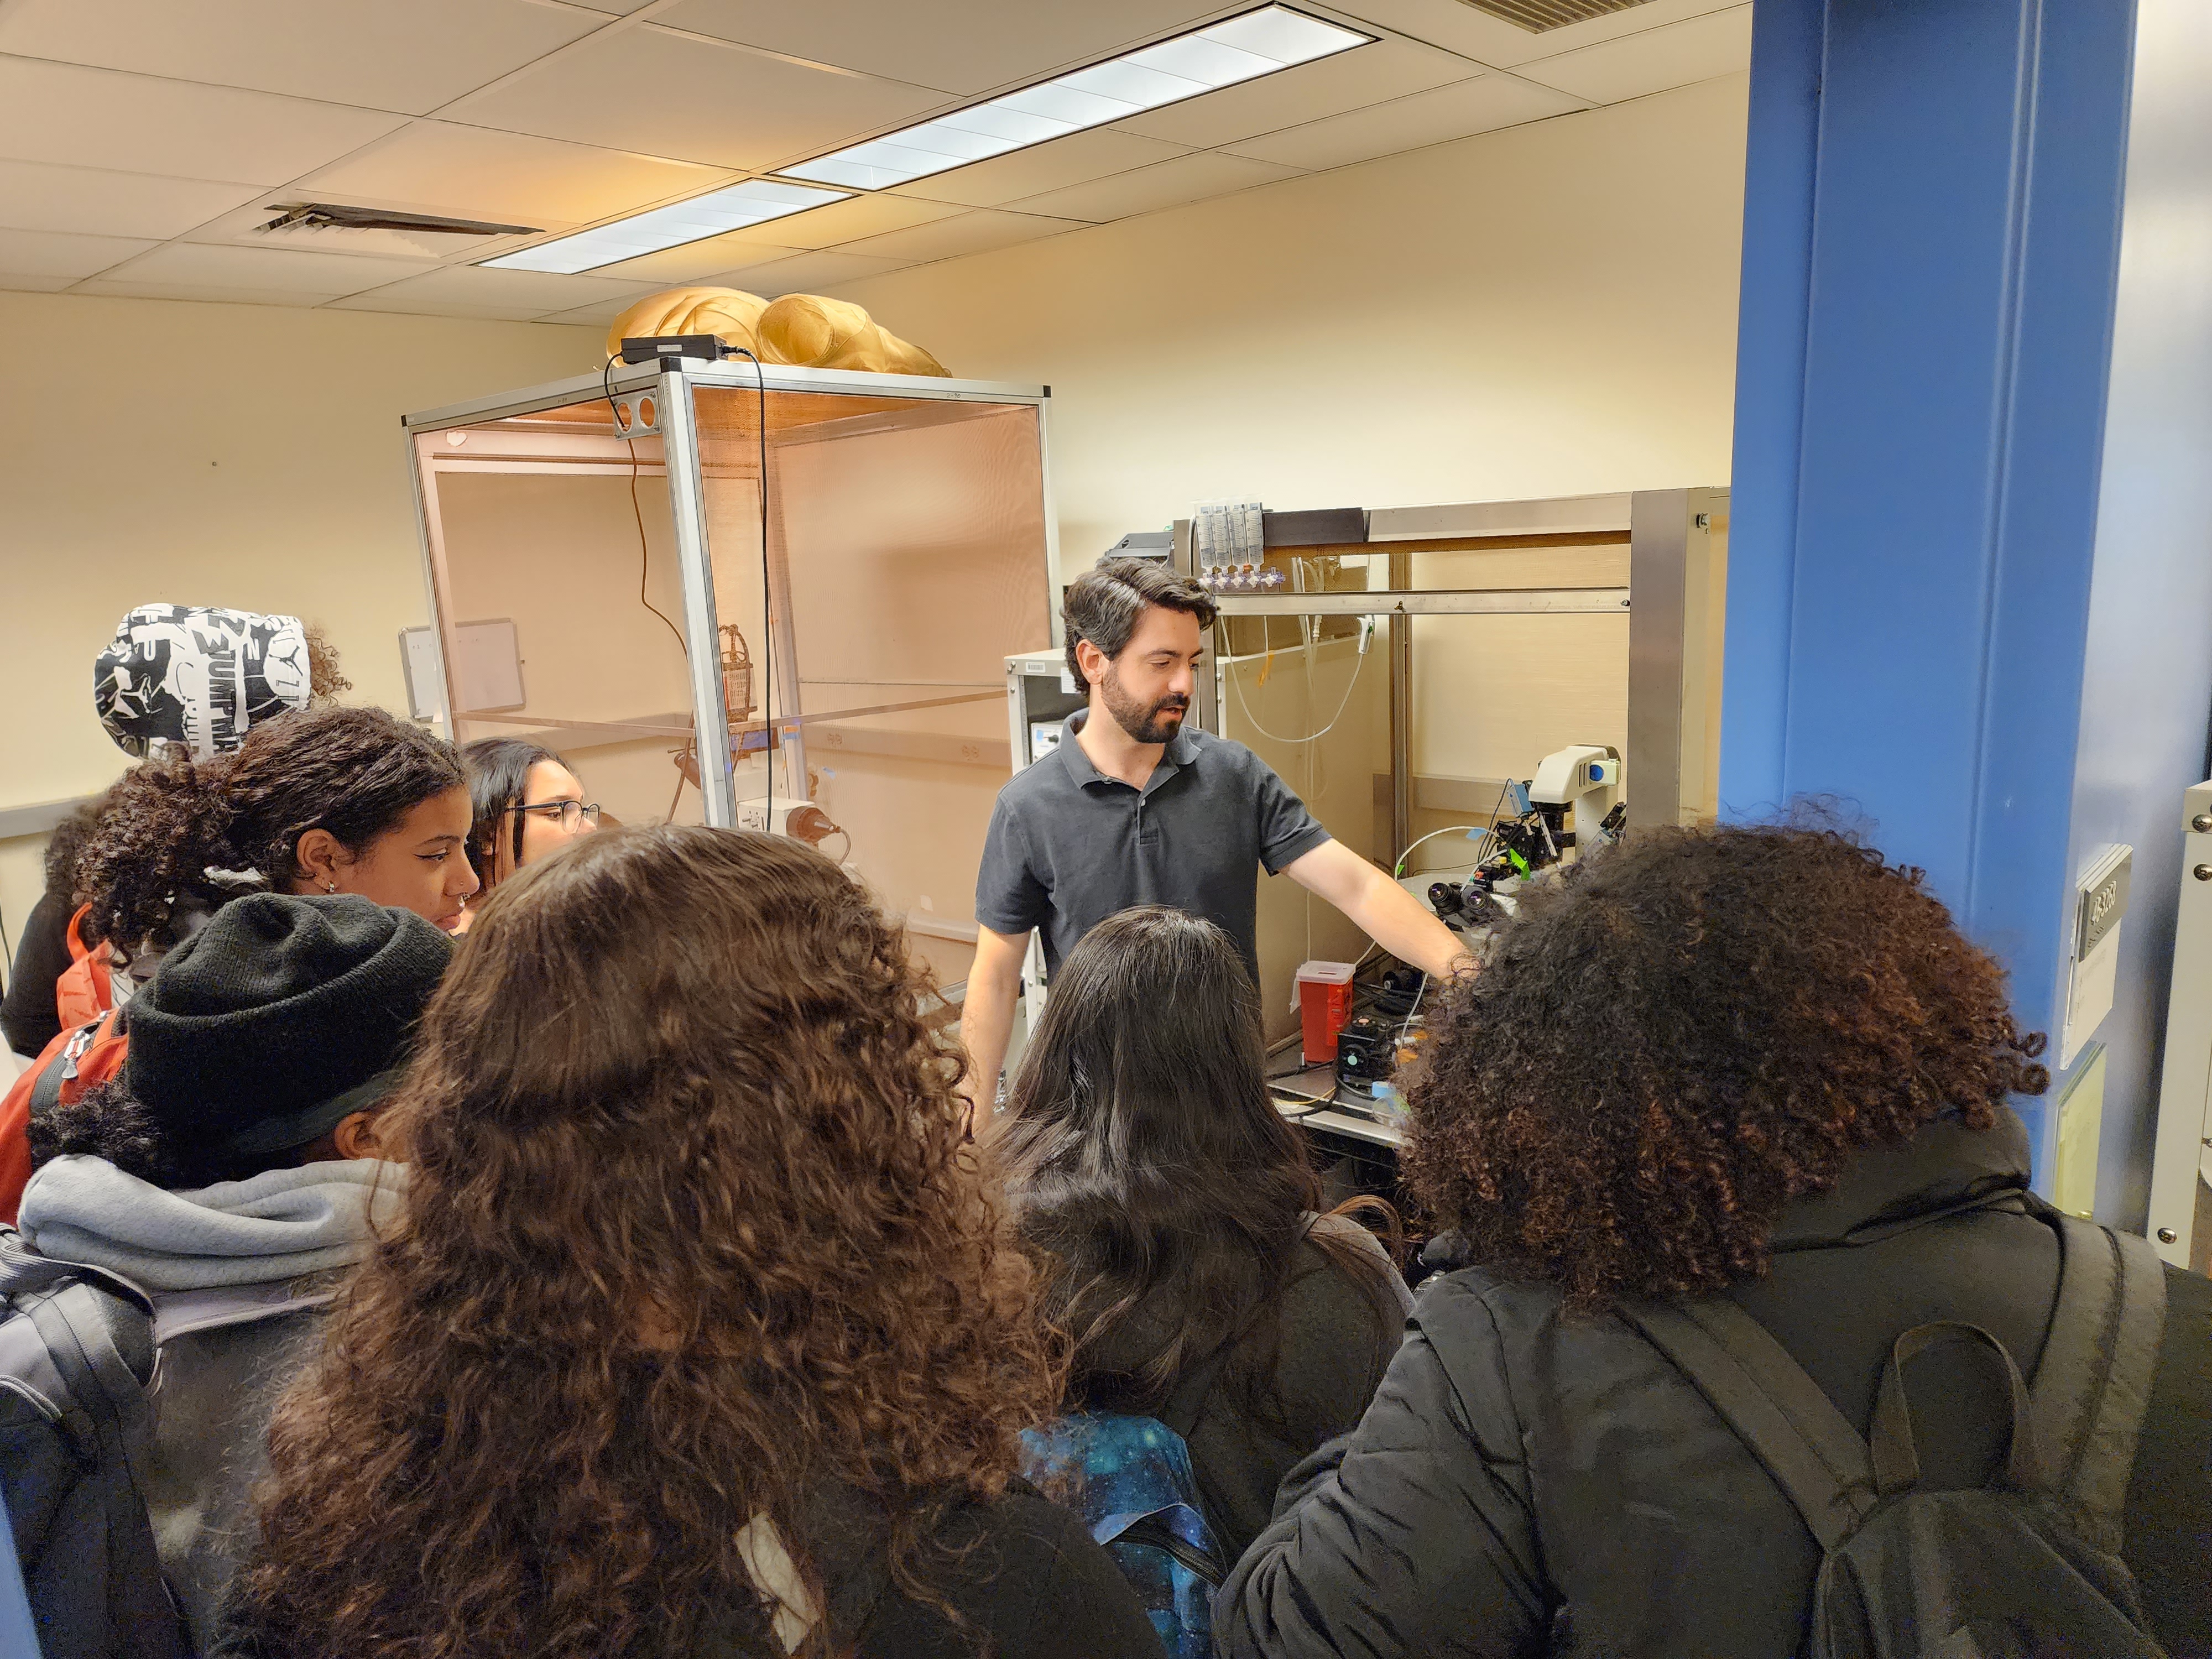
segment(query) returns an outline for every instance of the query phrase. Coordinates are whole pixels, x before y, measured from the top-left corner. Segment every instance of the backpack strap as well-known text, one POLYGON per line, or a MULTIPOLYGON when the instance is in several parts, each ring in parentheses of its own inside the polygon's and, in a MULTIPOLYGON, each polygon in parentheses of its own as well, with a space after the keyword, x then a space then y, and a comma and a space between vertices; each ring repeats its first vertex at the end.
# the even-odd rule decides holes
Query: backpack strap
POLYGON ((125 1279, 106 1269, 43 1256, 25 1245, 17 1229, 0 1224, 0 1301, 10 1301, 70 1279, 88 1280, 150 1312, 152 1303, 145 1291, 125 1279))
POLYGON ((1621 1314, 1690 1380, 1783 1489, 1824 1550, 1832 1550, 1862 1522, 1875 1504, 1873 1468, 1869 1445, 1781 1345, 1748 1314, 1723 1296, 1680 1305, 1642 1304, 1622 1307, 1621 1314))
POLYGON ((1904 1376, 1904 1367, 1918 1354, 1942 1340, 1966 1339, 1995 1355, 2008 1382, 2008 1446, 2004 1483, 2017 1492, 2035 1492, 2045 1490, 2045 1476, 2037 1450, 2028 1393, 2015 1361, 2002 1342, 1984 1328, 1965 1322, 1941 1321, 1914 1327, 1897 1338, 1883 1371, 1869 1437, 1878 1492, 1885 1498, 1917 1485, 1919 1468, 1904 1376))
POLYGON ((141 1474, 152 1438, 152 1413, 145 1386, 120 1352, 106 1322, 111 1304, 119 1301, 130 1317, 151 1322, 137 1293, 118 1298, 101 1279, 72 1266, 70 1283, 22 1297, 15 1304, 31 1322, 68 1395, 64 1422, 80 1445, 88 1447, 114 1474, 96 1483, 105 1498, 112 1628, 130 1633, 133 1652, 152 1659, 189 1659, 191 1649, 164 1579, 149 1517, 141 1474))
POLYGON ((58 1105, 70 1057, 65 1048, 62 1052, 58 1052, 40 1071, 32 1085, 28 1103, 29 1115, 34 1119, 44 1116, 58 1105))
MULTIPOLYGON (((28 1099, 28 1115, 34 1119, 43 1115, 59 1104, 64 1084, 76 1074, 76 1063, 98 1042, 101 1024, 112 1017, 105 1012, 73 1030, 68 1041, 63 1043, 33 1080, 28 1099)), ((124 1018, 118 1010, 112 1016, 114 1022, 110 1032, 122 1030, 124 1018)))
POLYGON ((2069 1501, 2091 1543, 2117 1552, 2125 1494, 2163 1336, 2166 1307, 2163 1264, 2146 1240, 2050 1211, 2060 1236, 2063 1267, 2051 1327, 2029 1395, 2036 1437, 2052 1487, 2069 1501))

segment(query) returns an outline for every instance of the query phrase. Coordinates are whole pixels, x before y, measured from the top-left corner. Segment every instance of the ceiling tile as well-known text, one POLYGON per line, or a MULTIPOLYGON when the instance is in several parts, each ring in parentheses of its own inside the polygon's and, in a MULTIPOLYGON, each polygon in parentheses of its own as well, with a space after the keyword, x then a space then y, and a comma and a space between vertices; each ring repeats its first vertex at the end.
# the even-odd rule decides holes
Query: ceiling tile
POLYGON ((532 224, 548 229, 571 228, 674 198, 703 192, 728 177, 728 171, 454 123, 419 121, 348 160, 300 181, 303 191, 438 214, 532 224))
POLYGON ((59 292, 73 286, 73 279, 66 277, 42 277, 0 272, 0 291, 33 292, 59 292))
POLYGON ((462 265, 442 268, 368 291, 353 294, 333 308, 526 320, 588 304, 620 301, 623 305, 653 291, 654 285, 610 281, 596 277, 462 265))
POLYGON ((1231 147, 1230 153, 1313 170, 1338 167, 1585 108, 1584 100, 1503 74, 1492 74, 1252 139, 1231 147))
POLYGON ((891 194, 976 206, 996 206, 1012 200, 1161 161, 1188 153, 1183 147, 1109 129, 1097 129, 1054 139, 994 159, 973 163, 896 188, 891 194))
POLYGON ((524 0, 19 0, 0 12, 0 52, 411 113, 423 113, 608 22, 602 14, 524 0))
POLYGON ((964 94, 997 88, 1035 78, 1197 21, 1219 9, 1200 0, 1118 0, 1114 5, 1012 5, 1006 0, 940 0, 925 6, 905 0, 679 0, 655 18, 665 24, 848 69, 964 94))
POLYGON ((1753 7, 1747 4, 1518 66, 1516 73, 1602 104, 1617 102, 1749 68, 1753 7))
MULTIPOLYGON (((542 314, 529 319, 540 322, 596 327, 605 330, 635 302, 633 299, 609 299, 559 312, 542 314)), ((360 302, 370 296, 357 296, 353 308, 360 308, 360 302)))
POLYGON ((655 0, 567 0, 569 3, 611 15, 625 15, 644 9, 647 5, 653 3, 655 0))
POLYGON ((333 160, 398 127, 404 118, 331 104, 16 58, 0 58, 0 157, 275 186, 333 160))
POLYGON ((340 297, 335 294, 161 282, 101 279, 77 283, 70 291, 78 294, 104 296, 307 307, 320 305, 340 297))
POLYGON ((900 82, 800 64, 787 59, 641 24, 599 38, 483 93, 462 100, 447 113, 489 126, 735 168, 759 168, 837 147, 871 131, 900 124, 948 101, 939 92, 900 82))
POLYGON ((1115 130, 1199 147, 1218 146, 1469 77, 1480 72, 1480 66, 1453 54, 1412 42, 1388 39, 1117 122, 1115 130))
POLYGON ((698 284, 744 287, 743 283, 725 283, 720 278, 733 272, 793 257, 804 250, 788 246, 743 242, 726 234, 597 269, 590 274, 611 279, 653 282, 668 285, 698 284))
POLYGON ((844 246, 837 251, 912 264, 962 256, 1085 227, 1078 220, 979 209, 933 223, 870 238, 844 246))
POLYGON ((138 283, 178 284, 280 293, 295 291, 334 296, 378 286, 426 267, 416 263, 329 253, 172 242, 160 246, 114 272, 113 280, 138 283))
POLYGON ((1740 0, 1650 0, 1586 22, 1545 31, 1528 31, 1474 9, 1462 0, 1334 0, 1333 9, 1498 67, 1509 67, 1723 9, 1740 0))
POLYGON ((73 281, 88 277, 159 245, 153 241, 111 236, 72 234, 0 228, 0 274, 63 278, 73 281))
POLYGON ((41 162, 0 160, 0 226, 62 232, 101 233, 165 240, 184 233, 261 194, 257 185, 210 182, 41 162))
POLYGON ((1238 155, 1209 152, 1197 154, 1026 199, 1015 204, 1020 210, 1100 223, 1297 176, 1300 169, 1238 155))
POLYGON ((788 293, 817 293, 845 283, 905 267, 914 261, 902 258, 860 256, 840 251, 809 252, 757 268, 732 271, 713 279, 718 285, 733 287, 772 299, 788 293))

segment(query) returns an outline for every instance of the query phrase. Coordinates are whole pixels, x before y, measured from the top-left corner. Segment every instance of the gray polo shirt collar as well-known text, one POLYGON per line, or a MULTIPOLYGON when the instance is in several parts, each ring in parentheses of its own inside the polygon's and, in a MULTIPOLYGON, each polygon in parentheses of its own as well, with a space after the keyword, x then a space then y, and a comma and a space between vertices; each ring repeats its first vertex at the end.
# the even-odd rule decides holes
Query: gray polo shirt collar
MULTIPOLYGON (((1062 739, 1054 750, 1077 783, 1086 787, 1094 784, 1130 788, 1122 780, 1109 777, 1098 770, 1076 739, 1091 712, 1085 708, 1068 716, 1063 724, 1062 739)), ((1148 797, 1179 771, 1194 765, 1198 757, 1199 746, 1187 729, 1180 729, 1164 747, 1162 758, 1140 793, 1148 797)))

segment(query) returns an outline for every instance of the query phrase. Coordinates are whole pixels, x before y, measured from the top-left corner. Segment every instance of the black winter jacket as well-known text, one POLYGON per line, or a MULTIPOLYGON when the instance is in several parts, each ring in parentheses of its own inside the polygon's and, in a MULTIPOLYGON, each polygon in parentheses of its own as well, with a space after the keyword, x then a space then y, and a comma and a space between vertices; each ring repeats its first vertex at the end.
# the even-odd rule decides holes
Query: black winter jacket
MULTIPOLYGON (((1801 1649, 1820 1550, 1785 1497, 1687 1380, 1619 1317, 1566 1316, 1555 1291, 1467 1267, 1431 1280, 1418 1296, 1413 1329, 1360 1425, 1286 1479, 1274 1522, 1239 1563, 1216 1601, 1215 1640, 1225 1659, 1589 1654, 1616 1659, 1776 1659, 1801 1649), (1445 1377, 1438 1346, 1477 1380, 1463 1395, 1445 1377)), ((2009 1113, 1996 1130, 1981 1134, 1939 1121, 1906 1146, 1875 1148, 1856 1158, 1836 1188, 1785 1211, 1770 1278, 1733 1292, 1864 1431, 1889 1342, 1907 1327, 1934 1319, 1965 1319, 1991 1330, 2033 1375, 2057 1289, 2057 1237, 2025 1196, 1967 1214, 1946 1213, 1966 1200, 2027 1183, 2027 1133, 2009 1113)), ((2167 1325, 2127 1501, 2124 1558, 2136 1574, 2154 1630, 2178 1659, 2212 1656, 2212 1282, 2169 1269, 2167 1325)), ((1978 1370, 1929 1375, 1922 1365, 1972 1366, 1972 1351, 1939 1348, 1915 1363, 1914 1398, 1922 1446, 1968 1445, 1949 1468, 1923 1461, 1926 1478, 1978 1485, 1999 1434, 1974 1435, 1990 1395, 1978 1370)))

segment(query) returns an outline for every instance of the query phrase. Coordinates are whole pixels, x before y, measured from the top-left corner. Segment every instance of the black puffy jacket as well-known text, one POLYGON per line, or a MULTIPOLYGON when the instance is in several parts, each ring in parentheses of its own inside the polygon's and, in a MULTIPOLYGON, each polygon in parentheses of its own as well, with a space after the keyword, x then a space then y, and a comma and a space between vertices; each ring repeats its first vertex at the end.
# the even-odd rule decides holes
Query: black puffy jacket
MULTIPOLYGON (((1233 1571, 1216 1604, 1216 1650, 1229 1659, 1590 1654, 1614 1659, 1781 1659, 1802 1644, 1820 1550, 1781 1491, 1686 1378, 1618 1316, 1565 1315, 1557 1291, 1465 1267, 1423 1285, 1409 1334, 1359 1427, 1291 1473, 1278 1501, 1276 1520, 1233 1571), (1439 1346, 1469 1382, 1463 1395, 1445 1376, 1439 1346)), ((1928 1320, 1962 1319, 1990 1328, 2033 1374, 2057 1290, 2057 1236, 2025 1194, 1960 1215, 1960 1202, 2027 1183, 2027 1133, 2010 1114, 1986 1134, 1939 1121, 1910 1143, 1862 1153, 1833 1191, 1790 1206, 1777 1231, 1771 1275, 1732 1292, 1864 1431, 1890 1341, 1928 1320)), ((2177 1659, 2212 1656, 2212 1282, 2169 1269, 2166 1328, 2126 1504, 2124 1559, 2136 1574, 2154 1630, 2177 1659)), ((1949 1466, 1923 1459, 1924 1479, 1977 1485, 1998 1452, 1979 1371, 1927 1375, 1922 1365, 1972 1366, 1972 1352, 1934 1350, 1915 1364, 1914 1398, 1922 1446, 1954 1448, 1949 1466)))

